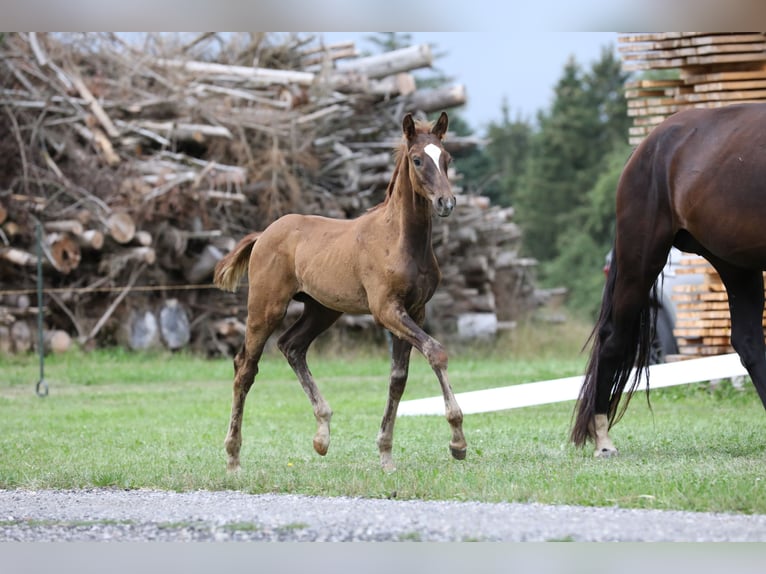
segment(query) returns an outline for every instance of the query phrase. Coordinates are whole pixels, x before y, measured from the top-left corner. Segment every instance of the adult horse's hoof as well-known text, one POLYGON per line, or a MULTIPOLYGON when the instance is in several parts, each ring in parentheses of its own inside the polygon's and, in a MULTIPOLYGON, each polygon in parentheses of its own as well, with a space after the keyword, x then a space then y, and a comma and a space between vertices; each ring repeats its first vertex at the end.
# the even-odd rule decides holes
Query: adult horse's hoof
POLYGON ((450 447, 450 450, 453 457, 454 458, 458 460, 464 460, 466 456, 467 449, 465 448, 460 448, 450 447))
POLYGON ((620 452, 615 448, 611 448, 603 447, 605 448, 596 449, 594 452, 594 458, 609 458, 616 457, 620 452))

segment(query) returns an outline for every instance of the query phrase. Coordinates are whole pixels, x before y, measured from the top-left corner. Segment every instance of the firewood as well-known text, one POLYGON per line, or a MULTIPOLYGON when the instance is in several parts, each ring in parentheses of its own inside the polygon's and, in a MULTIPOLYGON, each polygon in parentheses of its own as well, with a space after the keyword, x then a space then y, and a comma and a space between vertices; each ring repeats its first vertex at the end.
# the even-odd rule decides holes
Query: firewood
POLYGON ((13 241, 16 237, 20 235, 22 230, 20 225, 13 221, 6 221, 2 226, 2 231, 6 238, 13 241))
POLYGON ((258 85, 285 84, 311 85, 314 81, 314 74, 308 72, 228 65, 210 62, 188 61, 169 59, 158 59, 154 63, 160 67, 181 69, 198 77, 212 76, 220 79, 249 80, 258 85))
POLYGON ((153 241, 152 235, 150 232, 143 230, 139 230, 135 232, 135 233, 130 243, 134 245, 146 247, 151 246, 153 241))
POLYGON ((212 280, 213 273, 215 266, 219 260, 223 258, 224 253, 214 245, 208 244, 193 264, 185 269, 184 273, 185 277, 189 283, 194 284, 200 283, 206 280, 212 280))
POLYGON ((171 122, 159 122, 144 120, 135 123, 138 127, 158 133, 169 140, 175 140, 203 142, 208 137, 233 139, 233 136, 230 130, 224 126, 212 126, 204 124, 181 123, 171 122))
POLYGON ((246 327, 244 323, 235 317, 228 317, 217 321, 213 325, 215 332, 222 337, 226 338, 235 336, 243 339, 246 331, 246 327))
POLYGON ((132 240, 135 234, 135 223, 131 215, 123 211, 113 213, 109 216, 106 222, 108 234, 116 241, 121 244, 127 244, 132 240))
POLYGON ((0 325, 0 356, 4 355, 8 355, 12 353, 14 349, 10 332, 9 328, 1 324, 0 325))
POLYGON ((122 327, 118 332, 118 339, 131 350, 146 350, 161 347, 159 329, 156 317, 150 310, 132 310, 127 321, 121 322, 122 327))
POLYGON ((43 222, 43 226, 45 230, 53 232, 67 232, 78 236, 83 234, 84 230, 82 222, 78 220, 52 220, 43 222))
POLYGON ((53 353, 58 354, 67 352, 72 347, 72 339, 66 331, 60 330, 55 330, 51 331, 43 331, 44 351, 46 353, 53 353))
POLYGON ((28 322, 23 320, 20 320, 13 323, 10 328, 11 345, 14 352, 19 353, 24 353, 29 352, 32 348, 33 341, 32 340, 33 332, 28 322))
MULTIPOLYGON (((24 311, 31 308, 31 299, 29 295, 25 293, 16 294, 6 295, 3 300, 5 304, 11 307, 15 308, 16 311, 24 311)), ((34 311, 36 314, 36 309, 34 311)))
POLYGON ((408 97, 409 104, 409 109, 420 110, 426 112, 431 112, 460 106, 466 104, 467 98, 465 86, 461 85, 454 85, 427 91, 417 91, 413 93, 408 97))
POLYGON ((29 267, 36 266, 37 262, 37 258, 35 255, 19 249, 11 247, 0 248, 0 258, 15 265, 29 267))
POLYGON ((100 105, 82 79, 76 74, 70 71, 67 74, 75 88, 79 92, 85 103, 91 110, 103 127, 108 137, 115 138, 119 136, 119 132, 108 115, 100 105))
POLYGON ((159 312, 159 321, 161 337, 165 345, 168 349, 175 350, 182 348, 187 345, 191 337, 189 320, 186 311, 177 299, 169 299, 164 302, 162 307, 159 312))
POLYGON ((104 244, 104 235, 100 230, 91 229, 85 230, 76 237, 81 248, 93 250, 101 250, 104 244))
POLYGON ((80 245, 76 238, 70 233, 55 233, 47 235, 46 240, 47 248, 45 252, 54 268, 62 274, 68 274, 79 266, 81 259, 80 245))
POLYGON ((379 78, 431 66, 433 58, 429 44, 421 44, 362 58, 358 58, 344 66, 341 70, 344 73, 361 73, 370 78, 379 78))
POLYGON ((116 253, 103 257, 99 264, 99 272, 105 272, 111 276, 115 276, 128 266, 136 264, 143 263, 151 265, 156 262, 156 251, 151 247, 127 247, 116 253))

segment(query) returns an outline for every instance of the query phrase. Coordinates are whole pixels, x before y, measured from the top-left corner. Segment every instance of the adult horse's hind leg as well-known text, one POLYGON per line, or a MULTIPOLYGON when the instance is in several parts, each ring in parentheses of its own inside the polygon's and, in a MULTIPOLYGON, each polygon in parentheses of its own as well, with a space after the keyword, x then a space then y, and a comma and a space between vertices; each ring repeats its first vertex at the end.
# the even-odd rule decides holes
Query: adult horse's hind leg
POLYGON ((389 387, 389 394, 386 405, 385 410, 377 440, 380 456, 381 465, 383 469, 390 472, 396 470, 392 456, 393 433, 397 410, 407 382, 410 357, 412 348, 411 344, 393 335, 392 343, 391 368, 389 387))
POLYGON ((708 256, 709 260, 718 272, 727 290, 732 326, 731 342, 735 350, 739 355, 742 363, 748 372, 763 404, 766 408, 766 347, 762 323, 764 304, 764 290, 763 275, 760 270, 746 269, 732 266, 714 257, 708 256))
POLYGON ((330 441, 330 421, 333 413, 330 407, 321 394, 308 367, 306 360, 307 350, 316 337, 327 329, 339 318, 342 313, 325 307, 313 299, 306 296, 304 300, 304 309, 298 320, 278 339, 278 346, 286 358, 300 382, 312 405, 317 423, 317 430, 313 440, 313 446, 316 452, 323 456, 327 453, 330 441))
POLYGON ((594 456, 601 458, 611 457, 618 453, 608 434, 609 427, 619 418, 618 406, 623 392, 631 377, 631 373, 634 366, 640 369, 647 365, 651 331, 650 314, 650 291, 666 260, 671 242, 659 236, 652 245, 642 250, 616 250, 603 296, 601 315, 598 322, 596 337, 577 408, 577 417, 572 433, 575 444, 582 445, 588 436, 595 441, 594 456))

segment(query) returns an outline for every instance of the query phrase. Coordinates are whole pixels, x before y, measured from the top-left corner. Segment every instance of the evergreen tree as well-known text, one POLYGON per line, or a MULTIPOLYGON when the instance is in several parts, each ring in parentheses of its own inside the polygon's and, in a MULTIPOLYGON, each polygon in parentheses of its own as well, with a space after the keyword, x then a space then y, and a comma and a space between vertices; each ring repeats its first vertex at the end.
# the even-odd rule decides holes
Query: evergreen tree
POLYGON ((402 32, 380 32, 366 36, 365 39, 375 46, 381 53, 398 50, 412 45, 412 36, 410 33, 402 32))
POLYGON ((579 253, 591 263, 603 260, 602 240, 588 236, 593 230, 607 228, 614 217, 614 208, 593 213, 595 199, 592 190, 602 174, 607 170, 608 158, 615 154, 625 160, 628 123, 623 88, 626 78, 611 48, 604 48, 600 58, 586 74, 573 58, 569 60, 555 89, 555 99, 550 111, 538 114, 539 129, 533 136, 526 173, 515 200, 519 222, 523 229, 525 250, 541 262, 541 278, 545 283, 570 286, 577 283, 580 266, 573 259, 573 253, 579 253))
POLYGON ((524 245, 527 252, 542 262, 552 261, 558 253, 557 238, 572 208, 580 204, 585 190, 582 186, 586 177, 583 172, 592 164, 591 142, 598 137, 598 112, 593 106, 586 91, 580 67, 574 59, 570 59, 565 66, 563 75, 555 88, 555 98, 551 111, 538 113, 539 130, 532 139, 529 160, 523 184, 518 192, 515 204, 519 221, 524 231, 524 245))
MULTIPOLYGON (((510 120, 510 112, 505 101, 502 108, 502 118, 499 123, 491 122, 487 131, 486 143, 474 149, 457 155, 459 170, 463 176, 462 184, 467 192, 488 196, 493 203, 506 206, 513 204, 514 194, 524 170, 533 128, 530 122, 523 120, 518 113, 514 120, 510 120)), ((461 132, 464 123, 458 115, 455 131, 459 135, 467 135, 469 131, 461 132)))
POLYGON ((489 141, 485 150, 488 177, 480 192, 489 197, 495 203, 502 205, 512 205, 523 174, 529 153, 530 142, 533 131, 531 123, 523 119, 520 114, 516 115, 515 119, 511 120, 507 101, 503 100, 502 110, 502 119, 500 124, 491 122, 488 128, 487 134, 489 141))
POLYGON ((572 226, 558 238, 558 257, 547 265, 547 275, 551 284, 568 286, 568 306, 588 318, 594 318, 599 310, 604 281, 603 268, 606 255, 613 244, 615 216, 615 193, 618 181, 630 153, 630 147, 626 142, 615 148, 605 160, 604 170, 587 194, 585 203, 574 212, 573 219, 578 223, 579 227, 572 226))

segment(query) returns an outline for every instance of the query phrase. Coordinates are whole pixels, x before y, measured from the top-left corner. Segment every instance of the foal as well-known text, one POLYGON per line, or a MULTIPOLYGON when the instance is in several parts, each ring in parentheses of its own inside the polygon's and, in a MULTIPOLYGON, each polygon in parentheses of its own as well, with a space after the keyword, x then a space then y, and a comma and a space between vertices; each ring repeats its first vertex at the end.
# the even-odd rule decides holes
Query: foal
POLYGON ((406 384, 411 350, 413 346, 425 356, 439 380, 445 402, 446 417, 452 431, 450 447, 453 458, 464 459, 467 447, 462 428, 462 414, 447 378, 447 353, 440 343, 424 332, 425 307, 442 277, 432 247, 432 211, 443 218, 451 214, 456 202, 446 174, 451 157, 441 144, 448 127, 448 115, 443 112, 434 124, 414 121, 410 113, 402 119, 403 139, 396 152, 396 164, 384 201, 353 221, 289 214, 272 223, 262 232, 250 233, 216 266, 214 282, 219 288, 234 291, 241 276, 248 271, 248 310, 245 343, 234 359, 235 372, 231 416, 225 444, 229 471, 240 467, 241 428, 245 399, 258 371, 258 363, 267 340, 280 323, 292 298, 305 303, 301 317, 278 339, 278 347, 286 357, 311 402, 318 427, 312 443, 316 452, 324 456, 329 448, 331 409, 321 394, 306 363, 307 350, 316 337, 332 325, 343 313, 369 314, 393 335, 389 394, 377 440, 382 468, 389 471, 395 468, 392 456, 393 431, 398 405, 406 384))

